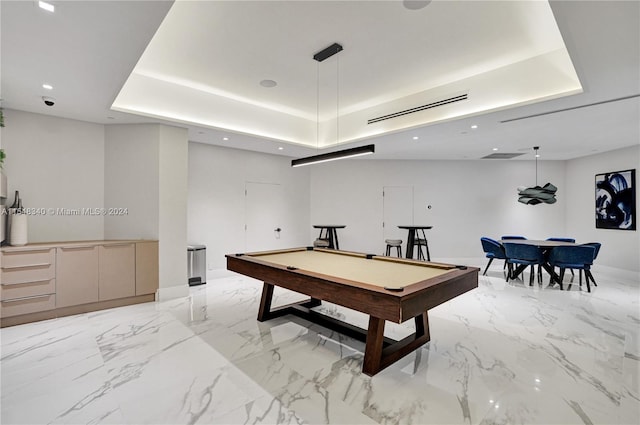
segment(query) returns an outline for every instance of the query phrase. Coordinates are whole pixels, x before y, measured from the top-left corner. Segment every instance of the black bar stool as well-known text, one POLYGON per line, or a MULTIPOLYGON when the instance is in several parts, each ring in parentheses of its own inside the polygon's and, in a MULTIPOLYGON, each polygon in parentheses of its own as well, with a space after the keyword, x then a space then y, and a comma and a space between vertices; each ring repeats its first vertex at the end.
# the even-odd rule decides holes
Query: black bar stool
POLYGON ((429 250, 428 243, 424 229, 416 229, 416 235, 415 244, 418 249, 418 259, 423 260, 430 261, 430 254, 429 250), (421 247, 424 246, 426 251, 426 259, 421 247), (419 232, 423 233, 422 234, 422 238, 420 238, 419 232))

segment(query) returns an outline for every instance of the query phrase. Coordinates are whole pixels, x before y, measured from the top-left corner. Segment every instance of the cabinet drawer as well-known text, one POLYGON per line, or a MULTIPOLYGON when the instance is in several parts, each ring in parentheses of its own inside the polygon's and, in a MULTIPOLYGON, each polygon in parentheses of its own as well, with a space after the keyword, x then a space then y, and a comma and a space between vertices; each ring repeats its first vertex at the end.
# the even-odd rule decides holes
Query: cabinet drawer
POLYGON ((51 265, 55 264, 55 249, 39 249, 9 252, 1 252, 1 259, 0 263, 3 271, 27 266, 38 265, 51 265))
POLYGON ((15 284, 19 283, 47 281, 55 278, 55 249, 35 249, 31 250, 3 252, 0 255, 0 283, 5 284, 15 284))
POLYGON ((9 300, 18 298, 31 297, 41 295, 53 294, 56 292, 55 279, 41 281, 29 282, 24 283, 8 284, 4 282, 0 285, 0 300, 9 300))
POLYGON ((25 298, 0 301, 0 317, 4 318, 7 317, 44 311, 55 309, 55 294, 50 295, 41 295, 25 298))
POLYGON ((39 264, 36 265, 8 268, 3 267, 1 272, 0 281, 3 285, 8 284, 8 285, 31 282, 35 282, 53 279, 55 278, 55 264, 39 264))

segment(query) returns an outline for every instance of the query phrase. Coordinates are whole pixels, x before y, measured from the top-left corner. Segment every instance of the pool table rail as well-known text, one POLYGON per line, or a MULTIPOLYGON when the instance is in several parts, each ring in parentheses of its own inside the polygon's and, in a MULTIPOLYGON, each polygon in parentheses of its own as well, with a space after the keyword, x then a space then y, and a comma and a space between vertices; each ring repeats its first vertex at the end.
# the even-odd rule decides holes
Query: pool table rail
MULTIPOLYGON (((471 267, 459 269, 452 265, 434 263, 433 268, 448 269, 447 273, 405 286, 402 291, 390 291, 379 286, 302 269, 289 270, 286 265, 271 263, 260 258, 272 254, 309 250, 309 247, 283 250, 255 253, 227 255, 227 269, 269 283, 322 300, 336 304, 397 323, 401 323, 412 318, 425 311, 477 287, 477 268, 471 267)), ((327 252, 333 255, 349 255, 363 258, 372 257, 367 261, 390 261, 387 257, 340 251, 310 248, 316 251, 327 252)), ((412 260, 394 259, 394 261, 425 267, 432 267, 431 263, 412 260)))

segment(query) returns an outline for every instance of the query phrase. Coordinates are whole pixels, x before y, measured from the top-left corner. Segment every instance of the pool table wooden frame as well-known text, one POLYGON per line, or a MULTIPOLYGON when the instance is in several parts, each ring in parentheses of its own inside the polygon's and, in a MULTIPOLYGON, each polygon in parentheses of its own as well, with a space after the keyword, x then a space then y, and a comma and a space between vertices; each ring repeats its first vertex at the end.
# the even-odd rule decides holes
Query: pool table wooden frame
POLYGON ((263 281, 264 285, 257 320, 264 321, 288 314, 292 314, 365 342, 363 373, 372 376, 401 358, 412 352, 430 340, 428 310, 478 286, 478 268, 427 262, 308 247, 274 251, 227 255, 227 269, 263 281), (447 273, 405 286, 402 291, 391 291, 378 286, 301 269, 292 269, 280 264, 265 261, 261 256, 298 251, 312 250, 334 254, 359 257, 364 261, 388 261, 450 270, 447 273), (310 309, 321 304, 323 300, 349 308, 369 315, 369 324, 366 330, 316 312, 310 309), (310 300, 274 308, 270 307, 275 285, 310 296, 310 300), (415 320, 416 332, 399 341, 384 337, 385 320, 401 323, 412 318, 415 320))

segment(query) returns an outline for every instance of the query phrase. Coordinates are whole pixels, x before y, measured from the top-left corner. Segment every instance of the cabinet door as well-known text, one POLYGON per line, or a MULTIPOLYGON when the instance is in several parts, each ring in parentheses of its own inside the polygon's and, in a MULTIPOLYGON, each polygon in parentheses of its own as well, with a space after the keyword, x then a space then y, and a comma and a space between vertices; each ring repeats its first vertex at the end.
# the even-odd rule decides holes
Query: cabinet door
POLYGON ((98 301, 99 255, 97 246, 76 246, 74 247, 61 247, 57 248, 56 260, 56 307, 66 307, 81 304, 96 302, 98 301))
POLYGON ((154 294, 157 290, 159 286, 159 274, 158 251, 158 242, 142 242, 136 243, 136 295, 154 294))
POLYGON ((135 244, 131 243, 126 244, 119 244, 103 245, 99 247, 100 255, 99 288, 99 301, 135 296, 135 244))

